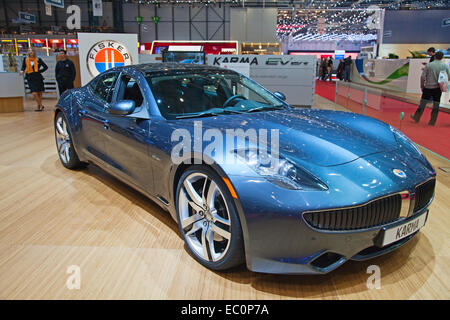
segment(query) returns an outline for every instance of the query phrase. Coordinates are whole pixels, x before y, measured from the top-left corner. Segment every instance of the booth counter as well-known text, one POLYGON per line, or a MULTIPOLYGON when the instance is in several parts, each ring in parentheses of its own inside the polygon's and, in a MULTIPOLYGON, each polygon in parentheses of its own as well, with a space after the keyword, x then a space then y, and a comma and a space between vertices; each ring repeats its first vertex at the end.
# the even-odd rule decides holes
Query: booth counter
POLYGON ((19 73, 11 72, 0 72, 0 113, 13 112, 22 112, 24 109, 24 104, 23 100, 25 94, 23 77, 19 73))
POLYGON ((267 89, 273 92, 278 91, 282 92, 286 97, 286 102, 295 106, 303 106, 310 107, 314 105, 315 91, 315 80, 316 56, 293 56, 271 55, 207 55, 206 63, 210 65, 234 70, 248 76, 262 85, 267 89))

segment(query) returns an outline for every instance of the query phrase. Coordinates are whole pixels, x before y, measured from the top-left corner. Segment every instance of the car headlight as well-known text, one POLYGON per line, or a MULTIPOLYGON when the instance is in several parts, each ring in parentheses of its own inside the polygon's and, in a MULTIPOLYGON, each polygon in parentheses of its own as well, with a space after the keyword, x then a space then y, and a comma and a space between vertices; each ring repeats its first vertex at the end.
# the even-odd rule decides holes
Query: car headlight
POLYGON ((413 155, 415 154, 421 156, 419 157, 423 157, 422 153, 421 152, 413 141, 408 138, 407 136, 397 129, 391 126, 390 125, 390 129, 394 135, 395 138, 398 144, 408 153, 413 155))
POLYGON ((328 187, 321 181, 308 172, 302 169, 288 160, 279 156, 273 156, 264 151, 262 152, 255 149, 240 149, 234 151, 238 158, 240 160, 244 162, 257 173, 265 178, 269 181, 283 188, 294 190, 302 190, 319 191, 328 190, 328 187))

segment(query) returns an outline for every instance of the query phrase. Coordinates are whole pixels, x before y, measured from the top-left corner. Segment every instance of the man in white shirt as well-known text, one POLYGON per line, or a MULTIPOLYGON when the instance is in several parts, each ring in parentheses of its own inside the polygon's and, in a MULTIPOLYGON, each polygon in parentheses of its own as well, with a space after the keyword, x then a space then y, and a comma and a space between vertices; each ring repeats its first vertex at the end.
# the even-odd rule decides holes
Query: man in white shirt
POLYGON ((441 71, 446 71, 449 78, 450 78, 450 70, 448 66, 442 61, 443 56, 443 52, 437 52, 434 57, 436 58, 431 62, 426 65, 423 72, 421 76, 421 83, 422 95, 421 99, 420 104, 414 115, 411 115, 411 118, 417 123, 419 122, 422 115, 424 111, 426 105, 431 99, 433 102, 433 108, 430 120, 428 124, 434 126, 436 122, 438 116, 439 108, 442 92, 439 85, 438 81, 439 75, 441 71))

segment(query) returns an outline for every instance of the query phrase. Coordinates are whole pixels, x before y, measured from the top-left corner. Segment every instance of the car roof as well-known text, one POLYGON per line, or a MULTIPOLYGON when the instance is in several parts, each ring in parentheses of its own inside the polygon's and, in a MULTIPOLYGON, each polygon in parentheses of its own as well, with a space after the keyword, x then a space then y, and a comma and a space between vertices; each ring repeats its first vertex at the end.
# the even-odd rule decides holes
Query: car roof
POLYGON ((149 63, 139 64, 128 66, 119 67, 113 68, 119 70, 124 70, 131 69, 142 72, 145 75, 156 73, 177 72, 190 72, 188 71, 198 72, 205 71, 214 72, 221 71, 219 72, 235 73, 234 71, 214 66, 183 63, 178 63, 166 62, 164 63, 149 63))

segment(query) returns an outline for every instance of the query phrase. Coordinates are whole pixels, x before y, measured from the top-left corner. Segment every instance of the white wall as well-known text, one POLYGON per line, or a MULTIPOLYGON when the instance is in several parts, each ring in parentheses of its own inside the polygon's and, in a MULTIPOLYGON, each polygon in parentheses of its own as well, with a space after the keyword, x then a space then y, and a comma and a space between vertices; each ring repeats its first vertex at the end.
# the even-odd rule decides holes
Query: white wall
POLYGON ((235 40, 243 42, 279 42, 276 36, 277 18, 277 8, 231 8, 230 13, 230 40, 235 40))

